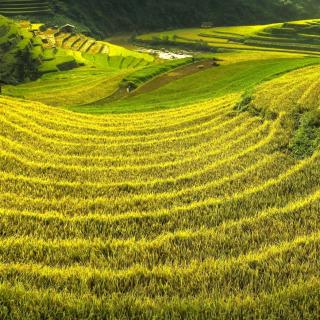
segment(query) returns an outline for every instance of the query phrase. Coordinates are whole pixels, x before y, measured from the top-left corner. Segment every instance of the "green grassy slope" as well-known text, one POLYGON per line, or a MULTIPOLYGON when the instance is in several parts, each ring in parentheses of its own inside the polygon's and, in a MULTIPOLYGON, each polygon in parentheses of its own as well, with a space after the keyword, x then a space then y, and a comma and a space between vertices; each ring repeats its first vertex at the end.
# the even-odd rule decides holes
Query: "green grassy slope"
POLYGON ((31 26, 22 26, 18 23, 12 20, 10 20, 0 15, 0 59, 1 63, 0 76, 0 82, 4 83, 15 84, 32 79, 36 78, 43 73, 64 70, 76 67, 77 64, 74 58, 55 50, 49 50, 44 48, 42 40, 31 32, 31 26))
POLYGON ((234 93, 249 90, 262 81, 266 80, 280 73, 311 64, 320 63, 320 58, 280 58, 274 59, 240 62, 206 70, 173 82, 166 85, 154 91, 136 96, 127 98, 110 104, 85 107, 70 107, 72 111, 95 113, 106 113, 111 112, 122 113, 142 111, 148 111, 171 108, 185 105, 209 99, 213 97, 220 97, 228 93, 234 93))
POLYGON ((44 102, 55 106, 78 105, 90 103, 107 97, 117 91, 120 83, 125 76, 149 65, 155 59, 150 55, 134 51, 103 41, 98 41, 80 34, 67 34, 55 29, 50 29, 43 32, 39 30, 37 26, 25 22, 20 24, 14 22, 3 17, 2 21, 0 38, 3 44, 3 52, 0 52, 0 57, 3 61, 2 68, 2 82, 13 85, 3 87, 3 94, 44 102), (20 49, 23 43, 27 47, 24 51, 20 49), (83 45, 78 46, 73 44, 83 41, 83 45), (81 66, 78 70, 66 71, 81 66), (12 68, 18 69, 16 73, 12 72, 12 68), (95 46, 99 46, 99 50, 95 50, 95 46), (32 75, 27 66, 32 70, 32 75), (29 82, 28 80, 35 80, 39 80, 29 82))
POLYGON ((23 84, 16 86, 6 86, 2 89, 4 94, 17 97, 46 103, 53 106, 58 106, 62 107, 71 104, 75 106, 92 102, 102 99, 111 95, 118 89, 119 83, 128 73, 133 71, 130 69, 121 70, 110 68, 95 68, 93 69, 88 66, 84 66, 71 71, 53 72, 44 75, 36 81, 23 84))

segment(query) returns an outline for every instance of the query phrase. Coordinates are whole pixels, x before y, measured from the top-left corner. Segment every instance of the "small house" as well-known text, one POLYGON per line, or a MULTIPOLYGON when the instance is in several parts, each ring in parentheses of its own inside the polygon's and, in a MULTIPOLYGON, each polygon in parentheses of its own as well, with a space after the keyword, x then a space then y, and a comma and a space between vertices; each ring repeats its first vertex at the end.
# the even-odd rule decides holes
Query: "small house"
POLYGON ((61 32, 67 33, 71 33, 75 32, 76 27, 75 26, 70 24, 67 24, 63 26, 60 29, 61 32))

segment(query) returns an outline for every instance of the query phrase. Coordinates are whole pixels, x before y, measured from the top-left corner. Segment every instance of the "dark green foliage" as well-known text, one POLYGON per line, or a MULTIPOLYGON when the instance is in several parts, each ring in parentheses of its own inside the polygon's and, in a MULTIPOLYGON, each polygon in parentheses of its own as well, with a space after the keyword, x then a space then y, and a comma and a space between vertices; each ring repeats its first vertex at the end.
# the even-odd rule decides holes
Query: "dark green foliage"
POLYGON ((318 0, 294 0, 290 1, 276 0, 229 0, 225 1, 213 0, 177 0, 173 1, 163 0, 143 0, 139 1, 133 0, 93 0, 89 1, 81 0, 76 1, 66 0, 56 0, 54 3, 55 11, 60 15, 66 16, 87 26, 96 34, 104 35, 124 31, 131 31, 156 30, 169 28, 199 26, 205 21, 210 21, 214 25, 238 25, 250 23, 254 24, 275 21, 285 21, 302 18, 315 18, 319 12, 318 0))
POLYGON ((294 114, 296 122, 296 130, 291 142, 289 146, 291 152, 298 158, 304 158, 312 155, 313 153, 320 144, 320 110, 315 110, 307 112, 303 112, 303 110, 300 110, 294 114))
POLYGON ((236 111, 243 112, 248 111, 250 107, 250 105, 253 99, 252 96, 246 95, 245 94, 240 102, 236 104, 235 109, 236 111))
POLYGON ((268 109, 264 108, 260 108, 255 105, 254 105, 253 101, 254 99, 251 95, 245 94, 240 102, 236 105, 234 109, 239 112, 248 112, 253 115, 256 116, 262 117, 263 119, 270 120, 275 120, 278 116, 276 113, 268 109))
POLYGON ((4 41, 0 49, 0 83, 4 83, 15 84, 22 82, 29 79, 35 79, 37 75, 37 69, 40 63, 39 59, 34 55, 32 43, 32 39, 24 39, 16 32, 12 41, 8 40, 4 37, 0 40, 4 41))

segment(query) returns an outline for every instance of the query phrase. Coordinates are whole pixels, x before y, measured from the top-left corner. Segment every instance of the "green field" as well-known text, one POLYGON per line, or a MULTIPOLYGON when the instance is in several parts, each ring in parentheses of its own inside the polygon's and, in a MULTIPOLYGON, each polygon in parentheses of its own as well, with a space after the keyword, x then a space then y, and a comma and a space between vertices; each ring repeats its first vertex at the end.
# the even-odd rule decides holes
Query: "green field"
POLYGON ((41 25, 23 23, 19 24, 4 17, 0 19, 0 40, 3 44, 1 59, 4 66, 0 72, 0 81, 10 84, 3 89, 4 94, 17 97, 46 103, 55 106, 63 107, 69 105, 76 106, 102 100, 113 94, 119 89, 119 85, 125 77, 134 72, 147 67, 154 62, 154 58, 150 55, 137 52, 107 42, 94 40, 81 34, 73 35, 59 32, 59 30, 49 29, 43 32, 39 31, 41 25), (30 70, 26 70, 24 64, 30 65, 30 70), (79 44, 80 40, 84 43, 79 44))
POLYGON ((204 43, 209 47, 221 49, 254 50, 264 51, 297 52, 313 54, 320 54, 320 38, 319 34, 320 20, 308 20, 286 23, 282 23, 267 25, 246 26, 238 27, 219 27, 204 29, 184 29, 165 32, 147 34, 147 35, 138 36, 137 39, 146 43, 171 41, 176 45, 204 43))
POLYGON ((0 60, 1 64, 0 75, 0 83, 11 84, 18 84, 30 80, 34 80, 42 74, 50 72, 55 72, 72 69, 77 66, 76 60, 70 55, 68 55, 61 51, 54 49, 49 49, 45 47, 40 37, 33 34, 32 29, 32 25, 28 23, 26 27, 22 21, 21 24, 0 15, 0 60))
MULTIPOLYGON (((216 53, 192 52, 193 58, 165 61, 137 51, 77 34, 62 43, 54 50, 42 39, 41 45, 31 36, 29 49, 41 48, 37 77, 5 84, 0 99, 0 320, 157 319, 223 320, 256 319, 316 320, 320 313, 320 90, 319 21, 310 20, 262 26, 180 30, 139 36, 143 41, 154 41, 155 37, 174 37, 178 41, 198 41, 199 31, 208 33, 219 48, 216 53), (83 50, 76 44, 85 39, 105 48, 83 50), (77 65, 67 70, 59 69, 58 59, 73 61, 77 65), (128 84, 137 89, 127 93, 128 84)), ((0 26, 0 39, 5 44, 11 31, 16 37, 22 28, 6 19, 0 26)))
POLYGON ((106 113, 110 112, 114 113, 151 111, 176 107, 204 101, 214 97, 220 97, 230 93, 239 93, 250 90, 256 85, 277 75, 298 68, 311 64, 316 64, 320 63, 320 58, 284 58, 239 62, 222 66, 216 70, 210 69, 168 84, 154 91, 136 96, 127 98, 104 105, 98 105, 93 107, 81 106, 70 107, 72 111, 95 113, 106 113))

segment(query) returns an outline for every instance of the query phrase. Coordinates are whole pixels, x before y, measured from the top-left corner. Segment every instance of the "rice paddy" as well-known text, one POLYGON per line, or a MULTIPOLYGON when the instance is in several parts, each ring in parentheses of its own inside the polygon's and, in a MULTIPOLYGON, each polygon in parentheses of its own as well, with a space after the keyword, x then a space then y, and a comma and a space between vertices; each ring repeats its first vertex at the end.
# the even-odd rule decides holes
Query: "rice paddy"
POLYGON ((179 45, 185 43, 204 43, 208 46, 223 49, 249 50, 262 51, 273 51, 296 53, 302 53, 318 55, 320 51, 319 32, 320 19, 302 21, 267 25, 231 27, 219 27, 200 29, 202 28, 192 29, 184 29, 154 33, 138 36, 137 39, 144 42, 149 43, 156 40, 162 42, 168 40, 175 42, 179 45))
MULTIPOLYGON (((37 80, 3 88, 0 105, 0 320, 38 319, 193 319, 316 319, 320 313, 320 229, 320 172, 319 59, 315 54, 305 55, 304 51, 280 52, 277 46, 273 52, 230 52, 216 54, 220 65, 172 81, 152 91, 131 96, 109 103, 89 104, 111 95, 122 81, 134 81, 141 87, 140 79, 158 76, 159 66, 152 61, 140 59, 139 53, 127 56, 83 52, 65 44, 58 50, 85 64, 71 70, 47 73, 37 80), (310 138, 307 152, 302 153, 306 137, 310 138), (132 67, 139 60, 143 65, 132 67)), ((250 36, 266 29, 259 26, 251 29, 231 27, 228 34, 240 34, 240 30, 250 31, 250 36)), ((299 22, 294 22, 289 27, 299 28, 299 22)), ((267 28, 281 28, 285 26, 274 25, 267 28)))
POLYGON ((105 99, 118 91, 119 85, 124 78, 133 72, 147 67, 155 60, 152 56, 134 51, 105 42, 95 40, 80 34, 65 33, 51 28, 41 31, 41 26, 37 26, 26 21, 19 24, 3 17, 0 21, 2 33, 0 37, 4 44, 4 53, 1 57, 4 65, 4 75, 0 69, 0 75, 4 83, 10 83, 9 79, 14 74, 21 75, 21 63, 27 63, 25 57, 23 62, 18 59, 19 56, 28 56, 32 67, 33 77, 24 77, 27 79, 13 79, 11 85, 5 86, 3 90, 6 95, 37 101, 60 107, 84 105, 105 99), (17 40, 7 48, 11 34, 17 40), (20 81, 29 80, 36 77, 37 81, 20 81), (26 49, 20 47, 23 42, 26 49), (20 55, 16 54, 19 47, 20 55), (67 86, 71 90, 66 90, 67 86))

